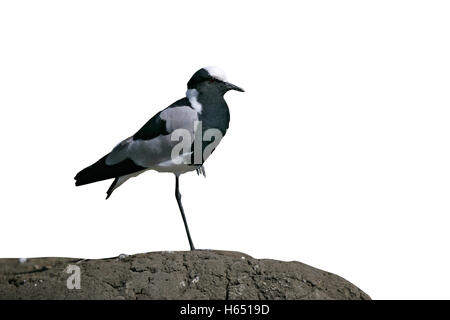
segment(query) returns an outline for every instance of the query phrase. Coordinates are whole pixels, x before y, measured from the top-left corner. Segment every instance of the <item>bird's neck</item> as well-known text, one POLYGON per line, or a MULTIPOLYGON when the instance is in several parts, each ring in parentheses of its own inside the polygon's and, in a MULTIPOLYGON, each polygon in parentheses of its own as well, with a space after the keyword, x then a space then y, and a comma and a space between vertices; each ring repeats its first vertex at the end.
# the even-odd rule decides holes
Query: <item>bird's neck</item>
MULTIPOLYGON (((228 109, 227 105, 224 99, 224 94, 218 91, 214 91, 210 90, 206 91, 194 89, 190 89, 186 91, 186 96, 194 109, 199 113, 203 113, 207 109, 228 109)), ((215 110, 220 113, 221 110, 215 110)))
POLYGON ((227 104, 222 93, 211 91, 203 91, 194 89, 190 89, 186 94, 193 108, 196 109, 199 114, 199 118, 203 123, 203 129, 214 128, 219 129, 224 135, 228 127, 230 116, 227 104))

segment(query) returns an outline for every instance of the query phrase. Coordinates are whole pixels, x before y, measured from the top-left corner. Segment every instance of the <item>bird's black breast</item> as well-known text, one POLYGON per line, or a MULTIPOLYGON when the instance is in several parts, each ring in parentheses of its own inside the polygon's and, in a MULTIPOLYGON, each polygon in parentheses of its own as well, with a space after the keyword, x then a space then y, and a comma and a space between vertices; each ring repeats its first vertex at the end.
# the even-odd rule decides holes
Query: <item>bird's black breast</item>
MULTIPOLYGON (((222 97, 213 97, 208 99, 200 96, 198 101, 202 106, 202 110, 199 114, 199 120, 202 128, 201 137, 202 153, 201 160, 202 158, 201 165, 208 157, 210 153, 205 153, 205 149, 213 142, 214 148, 210 152, 214 151, 221 138, 225 135, 229 125, 230 117, 228 106, 222 97), (218 134, 213 132, 212 137, 206 137, 205 132, 211 129, 215 129, 221 132, 218 134)), ((199 159, 199 157, 194 158, 194 152, 191 160, 199 159)), ((199 164, 197 160, 195 160, 194 164, 199 164)), ((194 145, 192 145, 192 150, 195 150, 194 145)))
POLYGON ((223 97, 209 97, 201 97, 198 99, 200 104, 202 105, 202 110, 199 115, 199 119, 202 123, 203 132, 209 129, 218 129, 224 136, 229 126, 230 116, 229 109, 223 97))

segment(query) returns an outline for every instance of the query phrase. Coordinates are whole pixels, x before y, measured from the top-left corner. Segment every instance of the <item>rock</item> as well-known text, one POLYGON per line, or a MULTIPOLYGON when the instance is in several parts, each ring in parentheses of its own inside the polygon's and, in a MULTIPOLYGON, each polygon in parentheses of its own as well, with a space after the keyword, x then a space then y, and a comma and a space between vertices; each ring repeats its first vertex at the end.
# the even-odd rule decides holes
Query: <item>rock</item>
POLYGON ((371 299, 368 295, 352 284, 339 276, 314 268, 299 262, 286 262, 264 259, 259 260, 238 252, 198 250, 183 252, 155 252, 128 256, 123 254, 116 258, 94 260, 62 258, 34 258, 20 261, 16 259, 0 259, 0 299, 335 299, 362 300, 371 299))

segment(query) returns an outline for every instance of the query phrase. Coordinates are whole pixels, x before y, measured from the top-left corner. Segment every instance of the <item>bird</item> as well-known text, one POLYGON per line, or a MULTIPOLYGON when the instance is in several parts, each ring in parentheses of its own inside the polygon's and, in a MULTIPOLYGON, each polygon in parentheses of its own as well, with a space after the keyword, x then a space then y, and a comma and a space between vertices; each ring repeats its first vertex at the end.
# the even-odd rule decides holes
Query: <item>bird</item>
POLYGON ((181 199, 179 177, 183 174, 194 170, 206 177, 204 163, 217 146, 229 128, 230 112, 223 95, 231 90, 245 92, 242 88, 229 82, 223 70, 214 66, 209 66, 200 69, 193 74, 187 84, 186 96, 178 100, 157 113, 140 128, 136 133, 117 144, 111 151, 96 162, 77 173, 75 177, 75 185, 80 186, 109 179, 114 179, 107 191, 106 200, 110 197, 112 193, 129 179, 149 170, 173 173, 175 177, 175 196, 182 218, 191 251, 195 249, 189 229, 181 199))

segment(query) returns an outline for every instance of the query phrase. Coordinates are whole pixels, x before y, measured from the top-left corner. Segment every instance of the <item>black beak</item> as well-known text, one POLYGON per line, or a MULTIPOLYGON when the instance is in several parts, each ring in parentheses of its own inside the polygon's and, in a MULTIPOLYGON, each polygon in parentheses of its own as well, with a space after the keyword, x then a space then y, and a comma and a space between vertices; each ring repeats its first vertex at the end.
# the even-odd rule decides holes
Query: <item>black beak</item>
POLYGON ((243 89, 233 84, 226 82, 225 81, 225 86, 228 92, 228 90, 235 90, 241 92, 246 92, 243 89))

